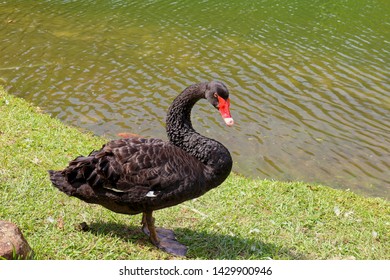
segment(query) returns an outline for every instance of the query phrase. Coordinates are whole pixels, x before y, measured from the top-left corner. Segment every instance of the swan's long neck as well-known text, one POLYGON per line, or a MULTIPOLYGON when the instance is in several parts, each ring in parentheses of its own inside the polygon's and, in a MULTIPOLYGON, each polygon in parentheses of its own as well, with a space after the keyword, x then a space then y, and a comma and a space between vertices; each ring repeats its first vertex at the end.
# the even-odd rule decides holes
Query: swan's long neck
POLYGON ((191 119, 191 110, 196 102, 205 98, 206 83, 201 83, 186 88, 173 102, 168 111, 166 128, 168 137, 170 142, 179 147, 191 155, 195 157, 207 166, 207 170, 206 170, 215 182, 219 184, 229 175, 232 167, 232 158, 227 148, 217 141, 203 136, 196 132, 192 126, 191 119))

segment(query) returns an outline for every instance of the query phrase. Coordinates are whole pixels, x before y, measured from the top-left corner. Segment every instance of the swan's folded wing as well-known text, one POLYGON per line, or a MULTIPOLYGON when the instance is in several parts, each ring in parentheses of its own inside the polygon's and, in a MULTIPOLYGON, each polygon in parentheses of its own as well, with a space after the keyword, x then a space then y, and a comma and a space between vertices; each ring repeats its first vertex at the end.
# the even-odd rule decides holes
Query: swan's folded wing
POLYGON ((202 169, 202 164, 196 159, 170 143, 157 139, 130 138, 112 141, 105 145, 102 150, 95 153, 94 155, 98 162, 96 166, 96 174, 104 180, 103 187, 118 192, 130 192, 142 188, 145 192, 154 191, 158 192, 175 190, 185 183, 192 180, 199 179, 202 169))

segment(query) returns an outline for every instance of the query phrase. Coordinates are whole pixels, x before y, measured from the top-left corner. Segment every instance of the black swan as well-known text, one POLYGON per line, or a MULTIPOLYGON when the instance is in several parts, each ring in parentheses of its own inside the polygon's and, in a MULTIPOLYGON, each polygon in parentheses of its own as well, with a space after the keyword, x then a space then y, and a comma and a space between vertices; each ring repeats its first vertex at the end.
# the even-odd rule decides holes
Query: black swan
POLYGON ((207 99, 221 114, 226 124, 231 127, 234 123, 229 110, 229 92, 226 86, 221 82, 213 81, 191 85, 175 98, 168 111, 166 122, 166 129, 169 141, 165 141, 158 139, 147 139, 135 137, 110 141, 97 151, 92 151, 89 156, 80 156, 69 163, 68 167, 60 171, 49 171, 51 181, 59 190, 70 196, 76 197, 88 203, 99 204, 115 212, 132 215, 142 213, 142 230, 149 236, 152 243, 159 248, 171 254, 182 256, 186 255, 187 247, 177 242, 172 231, 155 227, 152 211, 172 206, 200 196, 221 184, 230 174, 232 167, 232 159, 228 149, 218 142, 197 133, 192 126, 190 116, 192 107, 199 99, 207 99))

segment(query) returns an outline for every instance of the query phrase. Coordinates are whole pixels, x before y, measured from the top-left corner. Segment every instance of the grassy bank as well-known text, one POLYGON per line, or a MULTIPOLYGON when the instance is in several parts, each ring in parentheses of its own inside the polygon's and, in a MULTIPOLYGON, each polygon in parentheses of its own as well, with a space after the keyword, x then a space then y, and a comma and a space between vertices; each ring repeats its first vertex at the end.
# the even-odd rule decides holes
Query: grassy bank
MULTIPOLYGON (((200 198, 168 209, 155 212, 156 225, 175 230, 179 241, 189 246, 188 258, 194 259, 390 259, 390 203, 381 199, 365 198, 350 192, 297 182, 290 183, 264 180, 253 180, 232 174, 224 184, 200 198)), ((0 220, 11 220, 20 227, 34 251, 36 259, 170 259, 175 258, 154 248, 140 230, 140 216, 129 216, 113 213, 97 205, 89 205, 74 198, 68 197, 52 187, 47 174, 47 169, 61 169, 77 155, 86 154, 102 145, 106 140, 64 125, 59 121, 41 113, 39 109, 29 105, 23 100, 7 95, 0 87, 0 220), (90 228, 86 233, 77 228, 81 222, 86 222, 90 228)))

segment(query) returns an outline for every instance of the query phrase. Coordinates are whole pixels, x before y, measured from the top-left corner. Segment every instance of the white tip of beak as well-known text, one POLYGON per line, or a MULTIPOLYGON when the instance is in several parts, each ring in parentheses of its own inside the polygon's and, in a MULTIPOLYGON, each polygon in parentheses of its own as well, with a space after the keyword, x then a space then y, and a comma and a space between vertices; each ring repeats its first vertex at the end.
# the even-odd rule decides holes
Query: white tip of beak
POLYGON ((234 125, 234 121, 233 118, 224 118, 224 120, 227 126, 233 126, 234 125))

